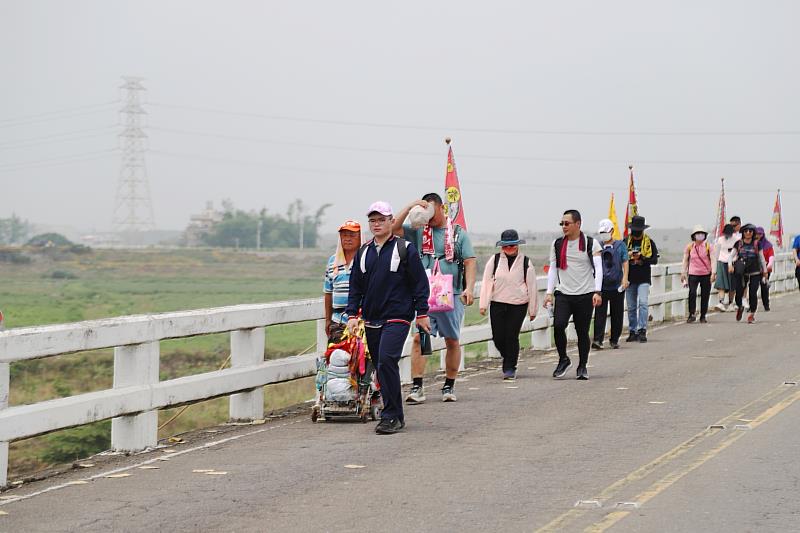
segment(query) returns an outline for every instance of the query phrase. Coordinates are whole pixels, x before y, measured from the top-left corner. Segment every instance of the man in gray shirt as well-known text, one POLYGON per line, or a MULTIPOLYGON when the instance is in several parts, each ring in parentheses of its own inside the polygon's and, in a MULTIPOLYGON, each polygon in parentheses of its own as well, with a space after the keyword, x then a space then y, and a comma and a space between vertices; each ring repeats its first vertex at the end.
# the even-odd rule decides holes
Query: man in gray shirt
POLYGON ((581 231, 581 214, 576 210, 566 210, 563 215, 560 225, 564 235, 555 240, 550 250, 547 292, 545 299, 545 307, 553 306, 554 327, 554 338, 560 359, 552 377, 561 379, 572 364, 566 353, 567 345, 566 329, 572 316, 578 338, 579 364, 577 371, 577 380, 588 380, 587 364, 591 341, 589 331, 593 309, 602 304, 602 266, 600 256, 602 249, 599 243, 581 231))

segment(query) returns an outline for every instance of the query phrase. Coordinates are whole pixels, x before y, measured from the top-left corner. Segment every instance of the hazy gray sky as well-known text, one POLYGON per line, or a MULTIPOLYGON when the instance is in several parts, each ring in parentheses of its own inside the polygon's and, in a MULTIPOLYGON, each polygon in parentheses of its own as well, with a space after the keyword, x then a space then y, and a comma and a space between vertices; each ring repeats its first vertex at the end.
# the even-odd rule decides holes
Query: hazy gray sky
POLYGON ((786 229, 798 230, 800 140, 799 5, 796 1, 431 2, 69 1, 1 0, 0 17, 0 218, 15 212, 33 222, 110 229, 120 162, 117 137, 120 75, 141 75, 148 90, 148 170, 157 227, 180 230, 210 200, 229 198, 240 208, 279 211, 298 196, 312 207, 331 201, 325 231, 349 217, 363 218, 364 207, 375 199, 387 199, 397 208, 428 191, 443 189, 447 135, 452 136, 470 230, 494 232, 510 226, 523 230, 554 229, 563 209, 577 207, 592 224, 606 215, 610 192, 616 193, 619 217, 624 213, 629 161, 635 166, 641 209, 651 225, 669 227, 713 222, 720 177, 727 177, 729 212, 768 225, 777 187, 782 188, 786 229), (796 133, 792 135, 648 135, 644 132, 796 133))

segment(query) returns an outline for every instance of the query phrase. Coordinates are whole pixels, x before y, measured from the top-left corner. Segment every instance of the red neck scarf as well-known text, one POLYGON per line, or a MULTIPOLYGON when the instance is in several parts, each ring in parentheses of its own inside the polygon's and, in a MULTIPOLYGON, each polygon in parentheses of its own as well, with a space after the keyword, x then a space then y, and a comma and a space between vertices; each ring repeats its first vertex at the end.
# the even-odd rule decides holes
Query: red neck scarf
MULTIPOLYGON (((451 220, 447 216, 445 231, 444 247, 445 259, 451 263, 454 259, 454 247, 453 236, 454 234, 451 220)), ((425 225, 422 234, 422 253, 425 255, 435 255, 433 236, 433 228, 429 225, 425 225)))
MULTIPOLYGON (((559 263, 558 268, 565 270, 568 268, 567 259, 567 250, 569 239, 565 236, 561 244, 561 248, 559 252, 559 263)), ((580 251, 585 252, 586 250, 586 240, 584 235, 581 231, 578 238, 579 243, 578 244, 580 251)))

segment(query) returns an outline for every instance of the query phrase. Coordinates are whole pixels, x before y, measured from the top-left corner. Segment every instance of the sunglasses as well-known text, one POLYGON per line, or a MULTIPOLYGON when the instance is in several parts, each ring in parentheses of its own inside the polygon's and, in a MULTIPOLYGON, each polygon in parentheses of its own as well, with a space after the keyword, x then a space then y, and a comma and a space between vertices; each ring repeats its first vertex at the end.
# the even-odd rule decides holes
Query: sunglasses
POLYGON ((565 221, 561 221, 560 223, 559 221, 559 226, 563 227, 568 226, 574 224, 574 222, 565 221))

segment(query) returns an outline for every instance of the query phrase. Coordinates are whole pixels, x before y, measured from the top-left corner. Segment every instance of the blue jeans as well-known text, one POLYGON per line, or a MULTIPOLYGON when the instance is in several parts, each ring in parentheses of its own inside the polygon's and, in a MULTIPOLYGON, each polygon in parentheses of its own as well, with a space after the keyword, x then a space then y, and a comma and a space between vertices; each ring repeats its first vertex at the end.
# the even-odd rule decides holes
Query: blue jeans
POLYGON ((646 330, 648 321, 649 311, 648 304, 650 283, 631 283, 626 290, 626 301, 628 310, 629 330, 633 332, 640 330, 646 330))

